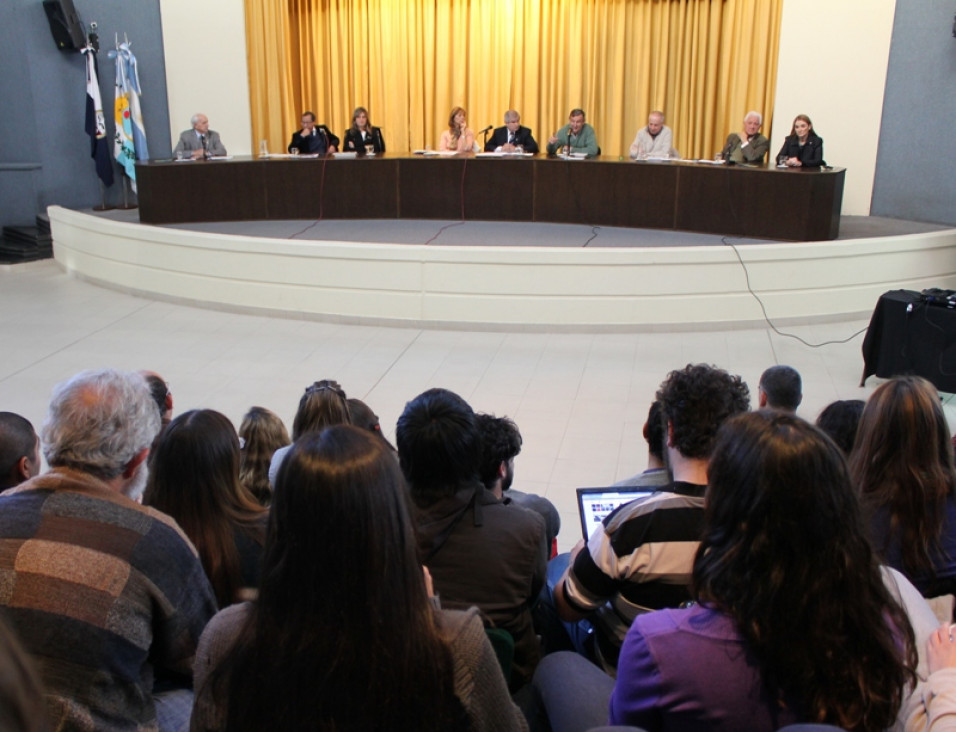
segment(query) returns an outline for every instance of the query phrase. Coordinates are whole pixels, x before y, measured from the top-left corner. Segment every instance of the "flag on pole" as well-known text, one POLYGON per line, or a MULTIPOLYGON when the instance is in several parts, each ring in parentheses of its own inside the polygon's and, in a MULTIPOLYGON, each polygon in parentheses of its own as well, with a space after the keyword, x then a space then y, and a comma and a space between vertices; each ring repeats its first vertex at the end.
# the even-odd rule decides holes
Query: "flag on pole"
POLYGON ((140 88, 136 58, 129 48, 129 43, 124 42, 115 50, 108 54, 116 60, 115 101, 114 110, 115 131, 114 138, 114 156, 131 181, 132 190, 136 192, 135 160, 148 160, 148 150, 139 101, 140 88))
POLYGON ((114 181, 114 176, 107 144, 105 120, 103 111, 97 71, 96 54, 92 47, 88 47, 82 51, 86 54, 86 80, 87 86, 85 124, 85 131, 90 136, 91 144, 91 156, 94 160, 97 174, 105 186, 111 186, 114 181))

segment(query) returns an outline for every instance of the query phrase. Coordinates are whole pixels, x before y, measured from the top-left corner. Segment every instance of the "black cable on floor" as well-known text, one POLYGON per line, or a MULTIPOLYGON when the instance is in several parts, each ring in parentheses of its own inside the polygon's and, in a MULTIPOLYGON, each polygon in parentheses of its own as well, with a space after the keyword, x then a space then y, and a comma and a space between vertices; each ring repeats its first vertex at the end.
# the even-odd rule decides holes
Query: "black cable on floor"
POLYGON ((817 348, 828 345, 846 343, 866 332, 867 328, 863 328, 844 339, 838 340, 830 340, 815 344, 809 342, 798 335, 782 331, 770 320, 763 302, 757 294, 752 288, 750 282, 749 272, 736 246, 724 236, 721 240, 723 244, 732 248, 744 272, 748 291, 758 303, 761 309, 765 321, 770 328, 780 336, 794 339, 811 348, 817 348))

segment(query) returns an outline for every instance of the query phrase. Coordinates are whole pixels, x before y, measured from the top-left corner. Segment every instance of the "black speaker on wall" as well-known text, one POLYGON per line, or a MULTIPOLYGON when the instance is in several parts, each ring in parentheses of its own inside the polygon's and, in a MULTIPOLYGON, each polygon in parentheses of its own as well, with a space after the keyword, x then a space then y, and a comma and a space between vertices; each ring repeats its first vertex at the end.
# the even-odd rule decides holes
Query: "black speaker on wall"
POLYGON ((65 51, 75 51, 84 48, 86 44, 86 38, 83 28, 73 4, 73 0, 43 0, 43 4, 54 40, 58 48, 65 51))

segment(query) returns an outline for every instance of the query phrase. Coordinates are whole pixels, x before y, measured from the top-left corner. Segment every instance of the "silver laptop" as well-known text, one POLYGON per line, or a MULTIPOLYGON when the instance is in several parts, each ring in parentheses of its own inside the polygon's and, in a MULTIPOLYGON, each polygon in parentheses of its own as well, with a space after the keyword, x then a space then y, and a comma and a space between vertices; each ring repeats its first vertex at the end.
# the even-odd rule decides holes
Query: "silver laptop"
POLYGON ((596 528, 619 506, 652 493, 657 489, 646 487, 587 487, 576 489, 579 513, 584 540, 587 540, 596 528))

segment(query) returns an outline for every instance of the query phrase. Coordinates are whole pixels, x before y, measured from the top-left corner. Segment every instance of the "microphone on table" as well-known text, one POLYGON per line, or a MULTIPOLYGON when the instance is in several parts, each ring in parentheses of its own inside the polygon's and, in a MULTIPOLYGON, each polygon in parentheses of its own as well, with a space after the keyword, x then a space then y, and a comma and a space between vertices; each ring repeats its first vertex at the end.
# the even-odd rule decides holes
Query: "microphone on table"
POLYGON ((208 157, 207 144, 206 138, 205 134, 201 134, 200 136, 203 153, 203 157, 204 159, 208 157))
POLYGON ((488 132, 492 130, 493 129, 493 125, 489 125, 489 126, 480 131, 478 134, 483 134, 488 132))

